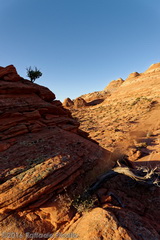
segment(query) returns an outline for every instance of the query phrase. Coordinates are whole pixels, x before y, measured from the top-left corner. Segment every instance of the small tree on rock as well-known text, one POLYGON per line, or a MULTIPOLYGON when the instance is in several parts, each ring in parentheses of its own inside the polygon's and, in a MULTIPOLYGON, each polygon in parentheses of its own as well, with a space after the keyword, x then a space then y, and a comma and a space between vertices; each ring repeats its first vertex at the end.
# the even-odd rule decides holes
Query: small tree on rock
POLYGON ((27 71, 27 75, 30 79, 32 83, 33 82, 38 78, 42 76, 42 72, 41 74, 40 70, 36 69, 38 68, 36 66, 34 70, 30 67, 26 69, 27 71))

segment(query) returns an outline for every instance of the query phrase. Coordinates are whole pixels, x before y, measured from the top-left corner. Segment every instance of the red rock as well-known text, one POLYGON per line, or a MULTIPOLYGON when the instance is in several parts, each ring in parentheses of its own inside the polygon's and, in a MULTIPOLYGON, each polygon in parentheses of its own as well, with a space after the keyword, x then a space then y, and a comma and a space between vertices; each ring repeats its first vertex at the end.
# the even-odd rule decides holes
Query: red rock
POLYGON ((121 78, 116 79, 118 80, 114 80, 109 83, 107 87, 106 86, 104 90, 107 91, 111 92, 111 93, 118 89, 124 82, 125 81, 121 78))
POLYGON ((139 73, 135 72, 130 74, 129 76, 119 88, 114 92, 113 93, 109 99, 111 101, 113 101, 117 99, 119 101, 124 102, 128 100, 135 99, 138 97, 144 97, 155 98, 155 96, 158 96, 159 92, 158 88, 156 87, 159 85, 160 79, 160 63, 158 63, 150 66, 145 72, 141 73, 139 73))
POLYGON ((18 135, 22 135, 26 133, 28 133, 28 127, 27 129, 26 125, 22 124, 19 124, 19 125, 12 127, 0 134, 0 139, 2 140, 14 137, 18 135))
MULTIPOLYGON (((88 109, 88 116, 100 125, 100 131, 96 131, 97 125, 93 126, 90 121, 90 129, 99 134, 96 139, 100 142, 100 135, 105 144, 112 139, 112 149, 119 148, 112 154, 100 147, 97 143, 87 139, 87 133, 80 130, 78 122, 72 118, 70 112, 62 107, 61 102, 52 99, 54 95, 42 87, 23 79, 18 82, 9 82, 1 81, 0 90, 0 114, 1 138, 6 137, 5 141, 0 141, 1 146, 0 159, 0 228, 2 232, 12 231, 22 235, 21 239, 26 239, 26 231, 42 233, 54 232, 67 234, 74 233, 81 239, 113 239, 117 240, 128 239, 147 239, 152 240, 159 239, 159 211, 158 207, 159 188, 147 188, 140 184, 135 185, 128 177, 118 176, 102 184, 99 193, 103 209, 97 208, 93 204, 93 209, 74 216, 76 209, 71 204, 70 195, 79 194, 88 186, 103 172, 113 167, 114 163, 113 159, 123 159, 123 145, 119 145, 118 139, 124 134, 126 138, 129 134, 129 122, 132 118, 125 113, 131 109, 129 104, 125 104, 121 112, 116 112, 123 102, 134 97, 134 93, 145 94, 138 89, 149 91, 153 95, 158 92, 158 87, 154 85, 155 80, 159 81, 159 69, 155 65, 152 72, 144 73, 129 79, 111 93, 109 101, 105 100, 98 110, 97 105, 93 114, 92 107, 77 109, 73 109, 86 119, 85 109, 88 109), (116 193, 117 199, 107 197, 107 192, 116 193), (125 207, 118 203, 118 199, 124 203, 125 207), (109 111, 113 101, 113 112, 109 111), (150 81, 146 88, 145 79, 150 81), (117 107, 116 98, 121 101, 117 107), (61 205, 59 199, 64 196, 61 205), (105 113, 105 119, 101 116, 105 113), (114 121, 118 115, 118 120, 114 121), (28 132, 24 134, 26 128, 28 132), (112 204, 107 203, 112 200, 112 204)), ((154 125, 154 133, 159 134, 158 130, 160 126, 159 119, 159 108, 155 112, 150 109, 146 115, 154 125)), ((159 159, 159 140, 157 135, 157 140, 152 144, 158 151, 152 155, 154 160, 159 159)), ((131 131, 130 138, 143 138, 147 135, 131 131)), ((147 130, 151 127, 146 123, 149 119, 145 118, 145 126, 147 130)), ((144 109, 139 109, 141 116, 144 109)), ((97 96, 102 93, 97 93, 92 95, 97 96)), ((124 145, 128 144, 126 139, 124 145)), ((132 130, 137 130, 133 126, 132 130)), ((143 130, 143 126, 138 129, 143 130)), ((131 155, 137 153, 133 151, 131 155)))
POLYGON ((6 150, 16 143, 16 139, 10 139, 6 142, 4 142, 4 141, 0 143, 0 152, 2 152, 6 150))
POLYGON ((1 75, 0 94, 0 164, 1 168, 0 177, 0 227, 1 231, 5 232, 9 230, 21 234, 25 240, 24 234, 26 230, 32 232, 46 233, 49 231, 53 232, 56 224, 61 224, 71 219, 63 207, 61 212, 51 204, 56 199, 57 195, 62 193, 67 188, 69 192, 73 192, 75 187, 77 192, 81 192, 84 188, 85 184, 85 177, 88 181, 97 162, 102 165, 106 162, 106 168, 110 169, 114 163, 105 159, 109 159, 109 152, 100 147, 94 142, 86 138, 81 136, 79 129, 79 123, 71 117, 71 113, 63 107, 59 101, 54 100, 55 96, 49 89, 23 79, 14 82, 10 75, 4 75, 4 68, 0 68, 1 75), (4 76, 8 76, 7 82, 4 76), (49 203, 49 205, 44 204, 49 203))
POLYGON ((1 80, 10 81, 20 81, 22 78, 18 75, 16 70, 14 66, 12 65, 10 65, 4 68, 2 66, 0 69, 0 78, 1 80))
POLYGON ((77 108, 83 107, 87 106, 87 104, 85 100, 83 98, 79 97, 80 98, 76 98, 74 101, 74 106, 77 108))
POLYGON ((156 72, 160 72, 160 63, 154 63, 156 64, 152 64, 145 72, 146 73, 150 73, 153 72, 151 73, 156 72))
POLYGON ((40 118, 41 118, 41 116, 38 110, 34 110, 36 111, 29 112, 25 112, 23 113, 23 117, 24 117, 28 120, 33 119, 31 120, 36 120, 40 118))
POLYGON ((46 120, 48 120, 52 119, 56 117, 58 117, 58 115, 48 114, 46 114, 45 117, 46 120))
MULTIPOLYGON (((119 240, 123 239, 132 240, 137 240, 135 239, 133 234, 128 234, 128 231, 118 224, 117 218, 110 212, 100 208, 96 208, 88 212, 84 213, 83 216, 74 223, 71 226, 65 233, 66 234, 70 234, 68 233, 74 232, 75 235, 77 235, 77 238, 85 240, 94 239, 102 239, 106 240, 110 239, 119 240)), ((55 239, 59 240, 64 239, 60 237, 55 239)))
MULTIPOLYGON (((81 122, 81 129, 88 132, 89 136, 98 141, 100 145, 112 151, 111 158, 119 159, 122 166, 128 165, 130 168, 137 168, 144 169, 144 175, 148 171, 156 168, 158 178, 159 174, 159 162, 160 156, 159 152, 160 140, 160 108, 159 103, 160 87, 160 63, 151 66, 148 70, 143 73, 133 73, 114 91, 98 106, 91 106, 87 108, 77 109, 71 108, 72 115, 81 122), (152 108, 151 105, 152 101, 157 102, 152 108)), ((120 175, 103 183, 100 190, 99 202, 94 203, 105 209, 106 213, 112 215, 112 219, 106 224, 106 215, 104 216, 101 210, 96 212, 94 205, 92 210, 87 213, 83 212, 81 217, 75 222, 68 224, 64 233, 74 232, 79 235, 78 239, 120 239, 142 239, 151 240, 160 239, 160 226, 159 221, 160 209, 158 208, 159 202, 160 189, 156 186, 150 187, 141 182, 138 183, 128 177, 120 175), (109 193, 113 193, 112 198, 108 197, 105 189, 106 187, 109 193), (121 229, 115 227, 115 221, 121 229), (114 217, 114 223, 112 222, 114 217)), ((98 98, 95 93, 85 95, 85 100, 90 96, 96 96, 98 98)), ((158 179, 156 180, 158 185, 158 179)), ((136 173, 135 169, 133 171, 136 173)))
POLYGON ((9 148, 11 145, 8 143, 0 143, 0 152, 2 152, 9 148))
POLYGON ((46 125, 39 121, 34 121, 32 124, 31 121, 28 127, 29 132, 37 132, 44 128, 45 126, 46 128, 46 125))
POLYGON ((134 72, 130 74, 126 80, 140 76, 141 75, 137 72, 134 72))
MULTIPOLYGON (((46 115, 67 116, 71 117, 71 114, 65 109, 63 107, 59 100, 54 101, 55 95, 47 88, 31 82, 27 80, 20 78, 15 82, 12 78, 6 82, 3 76, 8 76, 8 74, 17 74, 16 69, 12 66, 4 68, 0 68, 1 83, 0 86, 0 110, 1 114, 0 121, 0 129, 1 133, 0 135, 1 139, 5 139, 9 138, 26 133, 29 131, 33 132, 41 130, 48 123, 48 126, 55 125, 56 122, 48 122, 44 122, 46 115), (32 121, 36 121, 33 125, 32 121)), ((77 128, 77 123, 74 128, 77 128)), ((66 121, 63 123, 66 124, 66 121)))
MULTIPOLYGON (((55 98, 55 94, 53 93, 47 88, 31 82, 28 80, 26 80, 22 79, 22 80, 17 83, 18 82, 7 82, 2 80, 1 82, 0 89, 0 93, 3 94, 13 95, 18 94, 22 95, 25 94, 35 94, 45 101, 50 102, 52 102, 55 98)), ((4 98, 4 96, 0 96, 2 98, 4 98)))
POLYGON ((66 107, 71 107, 75 104, 74 103, 70 98, 66 98, 63 103, 63 106, 66 107))

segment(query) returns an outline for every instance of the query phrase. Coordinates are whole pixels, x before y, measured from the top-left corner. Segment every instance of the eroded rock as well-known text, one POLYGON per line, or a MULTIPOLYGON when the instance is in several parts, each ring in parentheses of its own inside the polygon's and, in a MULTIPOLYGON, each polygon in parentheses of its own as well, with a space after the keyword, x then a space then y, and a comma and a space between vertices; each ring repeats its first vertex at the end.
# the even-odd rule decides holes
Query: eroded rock
MULTIPOLYGON (((16 72, 15 68, 13 66, 0 69, 0 164, 1 169, 0 178, 0 227, 1 231, 6 232, 11 231, 21 235, 23 239, 27 239, 26 232, 35 233, 33 232, 45 233, 52 232, 56 229, 55 225, 60 221, 55 219, 58 210, 50 204, 55 201, 58 194, 61 194, 64 190, 69 188, 71 192, 80 192, 84 189, 86 182, 88 183, 90 178, 87 174, 92 171, 98 162, 103 165, 106 161, 106 168, 111 168, 115 162, 108 161, 110 153, 102 148, 95 142, 89 140, 89 138, 79 130, 79 123, 71 117, 71 113, 63 107, 60 101, 55 100, 55 96, 49 89, 31 82, 20 77, 16 72), (47 208, 51 211, 50 215, 47 208)), ((70 220, 66 216, 60 224, 70 220)))

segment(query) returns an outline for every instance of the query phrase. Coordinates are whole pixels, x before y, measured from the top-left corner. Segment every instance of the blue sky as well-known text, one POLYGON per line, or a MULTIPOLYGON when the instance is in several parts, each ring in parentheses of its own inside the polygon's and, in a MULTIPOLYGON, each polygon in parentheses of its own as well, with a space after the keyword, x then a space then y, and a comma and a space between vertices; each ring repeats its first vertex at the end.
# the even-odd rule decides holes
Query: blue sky
POLYGON ((145 71, 152 63, 160 62, 160 0, 55 0, 0 0, 0 27, 1 31, 0 44, 0 52, 1 66, 5 66, 12 64, 16 67, 19 74, 26 78, 26 68, 30 66, 39 68, 44 75, 35 82, 50 88, 56 95, 57 99, 63 101, 65 97, 75 98, 83 94, 95 91, 101 90, 111 81, 121 77, 124 79, 132 72, 136 71, 141 72, 145 71))

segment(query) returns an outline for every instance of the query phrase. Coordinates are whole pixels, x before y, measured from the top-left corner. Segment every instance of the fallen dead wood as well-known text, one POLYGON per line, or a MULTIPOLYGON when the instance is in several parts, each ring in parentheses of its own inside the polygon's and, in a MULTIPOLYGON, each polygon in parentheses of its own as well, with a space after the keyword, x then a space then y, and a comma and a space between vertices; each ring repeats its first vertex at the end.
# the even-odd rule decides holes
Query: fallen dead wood
POLYGON ((150 169, 143 168, 145 169, 141 168, 139 171, 139 169, 133 170, 127 167, 117 167, 111 170, 113 170, 113 171, 118 173, 121 174, 125 175, 135 180, 135 181, 139 181, 144 182, 150 185, 156 185, 160 187, 158 183, 160 182, 158 182, 158 177, 159 179, 158 173, 156 173, 156 169, 148 170, 150 169), (140 176, 143 175, 145 176, 140 176), (145 173, 146 171, 146 175, 145 173))
POLYGON ((145 185, 154 186, 160 187, 160 174, 158 171, 157 173, 157 168, 150 170, 146 168, 134 169, 127 167, 118 166, 107 172, 98 178, 96 182, 91 185, 87 192, 89 194, 91 194, 95 192, 103 183, 116 176, 119 174, 122 174, 127 176, 138 182, 144 183, 145 185))

